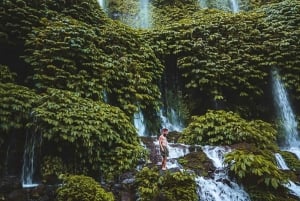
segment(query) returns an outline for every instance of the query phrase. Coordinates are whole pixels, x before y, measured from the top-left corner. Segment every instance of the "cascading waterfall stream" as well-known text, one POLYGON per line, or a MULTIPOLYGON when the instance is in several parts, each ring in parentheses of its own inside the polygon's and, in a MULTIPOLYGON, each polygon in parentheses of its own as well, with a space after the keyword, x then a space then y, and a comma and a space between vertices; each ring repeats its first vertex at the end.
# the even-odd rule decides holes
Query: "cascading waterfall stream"
POLYGON ((205 146, 202 147, 203 151, 207 156, 207 157, 211 159, 216 168, 213 179, 210 178, 208 179, 200 176, 196 178, 196 182, 198 186, 198 194, 201 201, 250 201, 249 195, 236 183, 230 180, 227 174, 227 171, 223 164, 225 154, 231 151, 228 147, 221 147, 205 146))
POLYGON ((138 15, 139 21, 138 28, 150 28, 151 26, 151 20, 149 6, 149 0, 140 0, 140 10, 138 15))
POLYGON ((134 115, 134 125, 138 132, 138 135, 141 136, 145 136, 145 132, 146 130, 144 122, 144 116, 141 110, 140 109, 139 107, 138 113, 137 111, 134 115))
POLYGON ((231 4, 231 9, 233 13, 235 13, 239 12, 239 6, 237 0, 230 0, 231 4))
POLYGON ((25 144, 24 149, 23 161, 22 174, 22 184, 23 188, 25 188, 34 187, 38 185, 37 183, 34 183, 34 177, 36 165, 36 156, 37 150, 39 146, 41 143, 41 135, 40 135, 33 133, 28 132, 26 136, 25 144))
POLYGON ((98 0, 98 2, 101 8, 102 8, 105 12, 107 8, 106 4, 106 0, 98 0))
POLYGON ((282 83, 278 72, 276 68, 275 70, 272 71, 272 76, 273 92, 277 113, 281 121, 285 139, 284 144, 281 148, 283 150, 289 151, 297 155, 298 159, 300 159, 300 142, 297 129, 297 122, 288 98, 288 96, 283 84, 282 83))
MULTIPOLYGON (((206 178, 199 176, 194 180, 197 184, 197 189, 199 200, 204 201, 250 201, 248 194, 236 183, 230 180, 228 177, 226 169, 223 165, 224 158, 224 154, 225 154, 231 151, 228 147, 224 147, 203 146, 202 149, 207 156, 207 157, 211 159, 216 168, 217 168, 212 178, 206 178)), ((182 166, 177 162, 177 158, 187 155, 190 151, 190 146, 182 144, 169 143, 169 148, 170 156, 168 157, 167 168, 169 169, 173 168, 181 170, 182 166)), ((156 153, 159 154, 159 143, 157 139, 153 142, 155 145, 156 153)), ((157 165, 161 164, 159 161, 157 165)))
POLYGON ((183 126, 180 119, 176 113, 174 109, 169 110, 171 111, 169 116, 170 116, 169 118, 164 115, 162 110, 160 110, 159 115, 162 121, 162 125, 161 126, 168 129, 170 131, 178 131, 178 132, 182 131, 183 127, 183 126))
POLYGON ((275 156, 278 168, 284 170, 289 170, 289 169, 284 160, 282 156, 280 155, 282 154, 276 153, 275 152, 275 156))
POLYGON ((229 10, 234 13, 238 13, 240 11, 239 7, 238 0, 231 0, 227 1, 223 0, 216 0, 212 1, 204 0, 198 0, 199 3, 201 8, 215 8, 223 10, 229 10))
MULTIPOLYGON (((284 186, 290 190, 290 193, 300 198, 300 186, 291 181, 288 181, 288 183, 284 185, 284 186)), ((284 170, 289 170, 289 168, 281 155, 282 154, 276 153, 275 152, 275 156, 278 168, 284 170)))

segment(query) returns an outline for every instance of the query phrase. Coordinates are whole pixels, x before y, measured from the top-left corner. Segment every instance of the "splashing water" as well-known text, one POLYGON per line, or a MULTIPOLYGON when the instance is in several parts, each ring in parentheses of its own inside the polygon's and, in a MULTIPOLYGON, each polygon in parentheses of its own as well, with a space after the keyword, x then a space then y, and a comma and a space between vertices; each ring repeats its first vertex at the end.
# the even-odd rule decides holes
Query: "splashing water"
MULTIPOLYGON (((288 181, 288 183, 284 185, 284 186, 290 190, 290 193, 298 197, 300 197, 300 186, 291 181, 288 181)), ((282 154, 276 153, 275 156, 278 168, 281 169, 285 170, 289 170, 289 167, 288 166, 281 155, 282 154)))
POLYGON ((282 156, 280 155, 282 154, 276 153, 275 152, 275 157, 278 168, 284 170, 289 170, 289 169, 284 160, 282 156))
POLYGON ((272 73, 273 93, 275 101, 277 112, 278 115, 282 123, 283 130, 285 138, 284 146, 280 148, 289 151, 297 155, 297 156, 300 160, 300 143, 298 135, 297 126, 297 122, 294 114, 288 99, 288 96, 286 91, 280 79, 279 74, 277 70, 273 70, 272 73))
POLYGON ((197 177, 196 182, 198 187, 197 191, 200 198, 200 200, 207 201, 250 201, 249 195, 236 183, 230 180, 228 176, 226 168, 223 163, 225 154, 231 151, 229 147, 222 147, 204 146, 202 148, 204 153, 210 158, 217 169, 214 173, 213 179, 207 179, 203 177, 197 177))
POLYGON ((98 0, 98 2, 100 6, 103 10, 106 10, 106 0, 98 0))
POLYGON ((151 22, 149 8, 149 0, 140 0, 140 10, 138 15, 139 21, 138 27, 141 28, 150 28, 151 26, 151 22))
POLYGON ((145 132, 146 130, 144 122, 144 117, 142 112, 139 108, 139 111, 134 114, 134 125, 138 132, 139 136, 145 136, 145 132))
POLYGON ((231 4, 231 9, 233 13, 235 13, 239 12, 239 6, 237 0, 230 0, 231 4))
POLYGON ((41 143, 41 139, 42 141, 41 135, 36 136, 36 135, 31 133, 27 133, 26 138, 24 150, 22 173, 22 184, 23 188, 25 188, 34 187, 38 185, 37 183, 34 183, 34 177, 36 165, 36 158, 37 148, 41 143))
POLYGON ((160 109, 159 115, 162 121, 162 127, 166 128, 171 131, 178 131, 178 132, 182 131, 183 127, 180 119, 176 113, 174 109, 169 110, 171 111, 169 116, 171 117, 169 118, 167 118, 167 117, 163 115, 163 111, 161 110, 160 109))

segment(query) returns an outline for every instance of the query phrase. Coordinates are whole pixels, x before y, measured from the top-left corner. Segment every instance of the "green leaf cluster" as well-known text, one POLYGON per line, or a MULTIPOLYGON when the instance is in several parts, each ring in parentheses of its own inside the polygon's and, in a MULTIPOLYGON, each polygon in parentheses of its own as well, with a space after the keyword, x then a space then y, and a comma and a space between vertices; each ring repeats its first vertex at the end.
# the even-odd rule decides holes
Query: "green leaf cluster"
POLYGON ((151 169, 145 166, 142 170, 137 173, 136 177, 136 181, 137 191, 139 198, 139 200, 144 201, 160 201, 158 200, 172 201, 176 200, 181 201, 195 201, 199 199, 196 192, 196 184, 194 178, 194 176, 186 172, 174 172, 176 173, 167 172, 161 176, 156 168, 151 169))
POLYGON ((223 111, 224 110, 208 110, 207 113, 201 116, 193 116, 192 120, 188 126, 183 130, 182 135, 178 141, 189 144, 207 145, 231 145, 237 143, 243 142, 252 143, 261 148, 271 147, 275 142, 277 133, 275 129, 268 123, 260 120, 256 120, 248 121, 242 118, 236 113, 223 111))
MULTIPOLYGON (((282 72, 284 82, 291 93, 294 101, 299 99, 299 56, 299 27, 297 23, 299 19, 299 2, 294 0, 288 0, 278 3, 268 4, 267 6, 248 12, 233 13, 209 9, 205 9, 190 13, 186 10, 180 10, 179 13, 186 13, 186 16, 173 19, 166 18, 166 23, 161 22, 161 26, 144 33, 144 37, 148 40, 159 58, 163 61, 168 55, 175 55, 180 74, 180 79, 185 87, 183 91, 190 103, 191 111, 195 111, 205 103, 223 101, 230 110, 239 110, 251 116, 263 116, 269 108, 265 101, 268 96, 270 69, 277 66, 282 72), (205 95, 206 99, 202 100, 205 95)), ((167 11, 172 16, 176 16, 173 12, 167 11)), ((212 105, 203 105, 207 107, 212 107, 212 105)))
POLYGON ((47 144, 47 141, 56 143, 56 149, 62 152, 67 151, 75 154, 69 156, 71 162, 76 163, 78 171, 88 168, 90 172, 100 172, 105 175, 109 173, 116 175, 135 167, 139 159, 144 157, 145 151, 140 144, 134 127, 127 116, 118 108, 103 103, 81 98, 80 96, 72 92, 49 88, 40 101, 39 105, 33 109, 33 120, 27 125, 31 128, 41 133, 46 141, 43 142, 47 144))
POLYGON ((3 65, 0 65, 0 82, 3 83, 13 83, 15 80, 17 75, 16 73, 12 73, 7 66, 3 65))
POLYGON ((114 201, 115 199, 112 193, 105 190, 100 186, 100 184, 90 177, 82 175, 62 175, 61 177, 63 181, 63 182, 62 186, 57 189, 57 201, 67 201, 65 200, 72 201, 114 201))
POLYGON ((54 156, 53 156, 47 155, 49 156, 44 156, 42 161, 40 169, 41 175, 44 181, 45 180, 50 176, 53 176, 57 178, 62 174, 66 172, 66 168, 63 161, 60 157, 54 156))
POLYGON ((34 106, 35 102, 39 97, 34 91, 26 87, 14 84, 15 83, 4 83, 0 82, 0 97, 1 95, 0 104, 0 117, 1 123, 0 130, 4 133, 8 133, 12 129, 25 128, 25 124, 29 121, 31 113, 32 107, 34 106))
POLYGON ((236 150, 225 155, 225 163, 229 164, 230 169, 242 182, 248 185, 250 184, 266 186, 275 189, 287 182, 287 180, 282 173, 273 162, 269 160, 262 155, 256 155, 252 153, 248 153, 247 151, 236 150))

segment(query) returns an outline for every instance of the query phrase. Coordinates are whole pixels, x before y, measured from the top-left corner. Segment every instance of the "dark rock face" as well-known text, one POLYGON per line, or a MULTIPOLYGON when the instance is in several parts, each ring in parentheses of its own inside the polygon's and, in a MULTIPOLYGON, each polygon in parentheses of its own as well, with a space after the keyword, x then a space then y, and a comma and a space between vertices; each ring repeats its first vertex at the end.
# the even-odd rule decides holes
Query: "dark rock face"
POLYGON ((55 201, 55 198, 56 194, 55 193, 58 186, 44 185, 42 184, 38 186, 30 188, 22 188, 21 182, 19 177, 13 176, 5 176, 1 178, 0 179, 0 200, 3 201, 55 201))

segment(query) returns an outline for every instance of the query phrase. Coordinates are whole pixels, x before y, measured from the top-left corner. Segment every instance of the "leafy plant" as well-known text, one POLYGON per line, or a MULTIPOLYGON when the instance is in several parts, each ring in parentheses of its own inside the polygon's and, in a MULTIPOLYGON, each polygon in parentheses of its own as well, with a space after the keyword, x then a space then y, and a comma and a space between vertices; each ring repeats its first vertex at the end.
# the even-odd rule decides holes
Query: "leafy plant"
POLYGON ((65 167, 63 162, 62 159, 56 156, 44 156, 43 159, 40 170, 42 178, 46 179, 47 177, 52 176, 56 177, 57 178, 66 171, 66 167, 65 167))
POLYGON ((105 175, 109 173, 116 175, 135 167, 138 161, 146 153, 140 144, 135 129, 126 115, 118 108, 99 102, 95 102, 88 99, 83 99, 77 94, 71 92, 54 89, 49 89, 42 97, 39 105, 32 111, 33 117, 32 121, 27 125, 32 129, 42 133, 44 139, 44 143, 55 143, 55 150, 70 153, 69 160, 77 165, 79 171, 87 167, 90 172, 100 172, 105 175))
POLYGON ((199 199, 196 193, 196 184, 193 175, 186 172, 177 172, 173 173, 167 172, 161 176, 156 168, 152 169, 146 167, 136 174, 136 181, 137 191, 139 195, 139 200, 144 201, 157 201, 161 200, 168 201, 172 201, 176 200, 181 201, 195 201, 199 199))
POLYGON ((236 143, 243 142, 253 143, 257 146, 263 148, 272 146, 275 142, 276 138, 276 130, 268 123, 259 120, 247 121, 239 116, 238 114, 231 112, 226 112, 221 110, 217 111, 209 110, 205 115, 199 116, 194 116, 191 123, 183 130, 182 135, 178 141, 189 144, 197 144, 202 145, 206 144, 213 145, 231 145, 236 143))
POLYGON ((240 150, 236 150, 232 152, 227 154, 226 153, 224 162, 228 164, 231 170, 243 183, 254 184, 269 187, 275 189, 287 182, 287 180, 282 173, 272 161, 270 161, 261 155, 256 155, 240 150))
POLYGON ((113 201, 115 200, 113 194, 110 192, 105 191, 93 178, 87 176, 81 175, 62 175, 61 177, 63 181, 63 182, 62 186, 57 189, 57 200, 60 201, 66 201, 64 200, 73 201, 79 201, 77 200, 86 201, 113 201))

